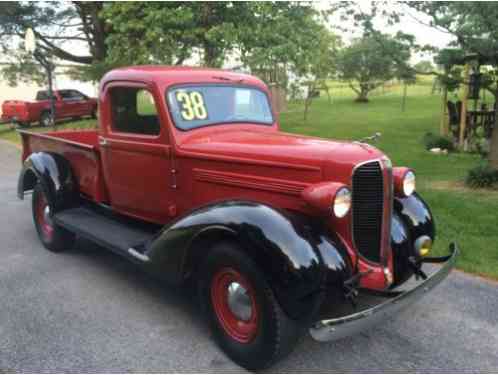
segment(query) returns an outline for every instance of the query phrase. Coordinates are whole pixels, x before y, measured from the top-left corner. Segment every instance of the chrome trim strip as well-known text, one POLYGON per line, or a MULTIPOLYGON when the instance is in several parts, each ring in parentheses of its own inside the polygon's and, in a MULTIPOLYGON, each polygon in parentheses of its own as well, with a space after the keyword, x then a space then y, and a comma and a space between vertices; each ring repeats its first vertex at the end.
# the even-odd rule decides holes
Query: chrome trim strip
POLYGON ((151 259, 148 256, 139 252, 133 248, 129 248, 128 251, 129 254, 143 262, 147 262, 151 259))
POLYGON ((349 336, 380 322, 387 316, 393 315, 415 302, 440 283, 447 277, 454 266, 459 252, 457 245, 453 243, 450 246, 450 255, 446 257, 428 259, 427 262, 440 263, 444 261, 446 262, 441 268, 424 281, 412 289, 396 294, 385 302, 381 303, 370 308, 362 311, 339 318, 322 320, 318 322, 309 330, 312 337, 318 341, 329 341, 338 339, 349 336))

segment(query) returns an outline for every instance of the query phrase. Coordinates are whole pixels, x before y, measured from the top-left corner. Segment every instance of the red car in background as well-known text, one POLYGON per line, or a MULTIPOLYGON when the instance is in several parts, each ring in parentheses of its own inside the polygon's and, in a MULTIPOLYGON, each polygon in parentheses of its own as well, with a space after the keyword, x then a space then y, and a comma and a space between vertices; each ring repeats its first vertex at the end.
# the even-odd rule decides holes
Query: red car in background
MULTIPOLYGON (((22 126, 27 126, 34 122, 38 122, 40 125, 47 126, 51 125, 50 108, 50 100, 48 91, 42 90, 37 93, 35 101, 31 102, 30 101, 8 100, 3 102, 2 107, 2 122, 12 121, 22 126)), ((69 89, 67 90, 58 90, 53 92, 55 103, 55 119, 72 118, 77 118, 85 116, 95 117, 97 109, 97 99, 89 97, 79 91, 69 89)))

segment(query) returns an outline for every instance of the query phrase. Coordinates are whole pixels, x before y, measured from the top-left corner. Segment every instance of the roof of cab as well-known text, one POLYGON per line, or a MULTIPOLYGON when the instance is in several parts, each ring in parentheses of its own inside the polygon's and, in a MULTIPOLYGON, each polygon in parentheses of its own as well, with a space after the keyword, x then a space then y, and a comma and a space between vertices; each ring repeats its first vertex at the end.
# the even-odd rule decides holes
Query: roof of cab
POLYGON ((101 82, 102 86, 111 81, 137 81, 147 83, 160 83, 166 86, 185 83, 221 83, 228 84, 233 83, 254 85, 263 87, 267 86, 258 78, 254 76, 221 69, 181 66, 143 65, 141 66, 134 66, 118 68, 106 73, 101 82))

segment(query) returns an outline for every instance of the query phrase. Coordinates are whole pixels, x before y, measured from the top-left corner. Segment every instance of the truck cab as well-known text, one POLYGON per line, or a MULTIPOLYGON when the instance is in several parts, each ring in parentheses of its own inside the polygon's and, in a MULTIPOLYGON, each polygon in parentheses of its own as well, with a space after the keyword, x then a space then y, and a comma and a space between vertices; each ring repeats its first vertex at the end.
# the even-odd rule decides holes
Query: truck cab
POLYGON ((435 238, 434 219, 428 206, 416 191, 414 171, 407 167, 393 165, 384 153, 367 143, 329 140, 286 133, 280 130, 267 86, 255 76, 214 69, 179 67, 141 66, 116 69, 105 75, 100 85, 98 130, 38 134, 22 131, 24 165, 19 178, 18 196, 22 199, 26 191, 33 191, 33 216, 36 229, 44 246, 53 252, 68 249, 77 235, 88 238, 140 265, 145 270, 175 285, 192 279, 197 286, 200 302, 218 343, 232 359, 246 368, 256 370, 266 368, 291 350, 304 328, 316 339, 322 341, 343 337, 374 323, 381 324, 387 314, 395 314, 443 280, 453 267, 458 249, 451 243, 449 256, 433 257, 429 254, 435 238), (424 263, 442 263, 442 267, 430 276, 423 269, 424 263), (414 288, 403 289, 410 278, 423 279, 414 288))

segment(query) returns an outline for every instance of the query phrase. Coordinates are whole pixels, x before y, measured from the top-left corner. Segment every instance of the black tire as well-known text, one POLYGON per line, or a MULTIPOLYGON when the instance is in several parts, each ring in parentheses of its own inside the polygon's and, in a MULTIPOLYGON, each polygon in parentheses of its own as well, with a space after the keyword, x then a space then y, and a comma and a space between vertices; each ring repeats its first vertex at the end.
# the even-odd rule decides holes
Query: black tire
POLYGON ((45 126, 43 127, 48 127, 52 125, 51 116, 50 112, 46 111, 45 111, 41 113, 40 120, 40 125, 45 126))
MULTIPOLYGON (((232 360, 242 367, 252 371, 262 370, 269 367, 277 361, 290 353, 304 331, 283 312, 263 274, 253 260, 241 251, 236 244, 229 242, 224 242, 215 245, 199 268, 198 276, 198 289, 201 306, 205 311, 214 336, 218 344, 232 360), (250 296, 251 302, 256 303, 253 308, 256 312, 255 329, 250 335, 242 340, 233 336, 219 317, 219 307, 215 307, 218 293, 212 291, 218 289, 218 278, 220 273, 226 272, 226 270, 232 270, 242 278, 244 286, 250 291, 244 296, 250 296)), ((252 322, 254 314, 251 309, 251 317, 244 321, 238 319, 238 322, 252 322)))
POLYGON ((75 235, 63 228, 55 224, 51 219, 52 214, 49 208, 48 213, 45 214, 45 209, 48 205, 46 196, 42 186, 38 183, 34 189, 32 199, 32 211, 33 219, 39 238, 46 249, 53 252, 61 252, 72 248, 75 241, 75 235))

